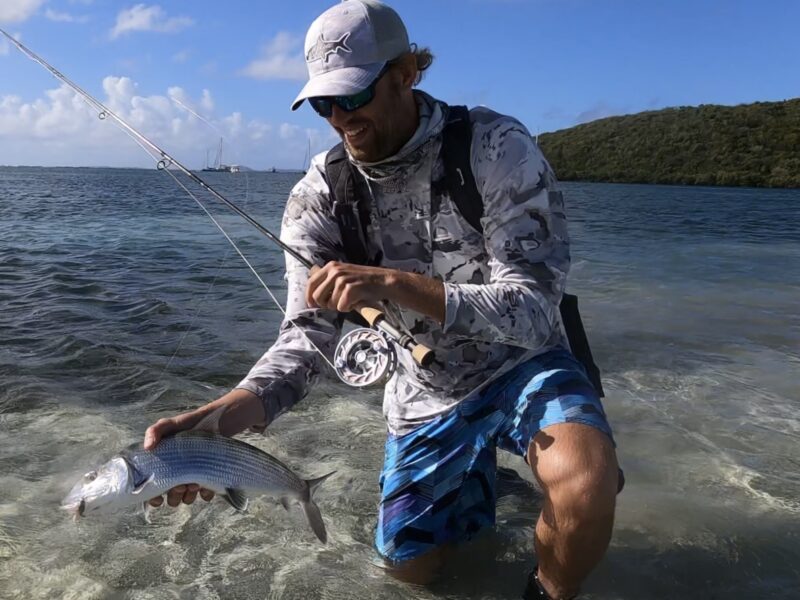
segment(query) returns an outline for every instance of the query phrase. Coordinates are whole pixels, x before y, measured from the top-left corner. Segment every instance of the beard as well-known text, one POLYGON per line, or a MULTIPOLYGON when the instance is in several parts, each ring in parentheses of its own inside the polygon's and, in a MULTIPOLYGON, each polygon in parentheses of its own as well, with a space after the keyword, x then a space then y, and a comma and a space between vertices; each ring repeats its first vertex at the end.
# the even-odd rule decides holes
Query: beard
POLYGON ((403 109, 399 86, 393 86, 378 105, 369 107, 370 112, 378 116, 365 119, 348 124, 348 129, 352 130, 364 125, 367 129, 362 138, 351 142, 342 130, 337 131, 350 155, 357 161, 371 163, 379 162, 397 153, 407 141, 407 136, 403 135, 401 122, 399 116, 403 109))

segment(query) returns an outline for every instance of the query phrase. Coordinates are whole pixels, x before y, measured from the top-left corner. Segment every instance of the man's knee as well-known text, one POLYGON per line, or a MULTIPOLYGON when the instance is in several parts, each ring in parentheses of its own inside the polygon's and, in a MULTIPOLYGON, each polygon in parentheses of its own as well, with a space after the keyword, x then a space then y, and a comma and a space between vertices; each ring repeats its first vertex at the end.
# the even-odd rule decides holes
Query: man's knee
POLYGON ((574 471, 557 485, 551 487, 548 493, 548 497, 556 510, 563 513, 567 512, 575 521, 582 522, 608 518, 613 516, 616 503, 617 477, 617 469, 599 469, 594 471, 578 472, 574 471))
POLYGON ((607 517, 613 514, 618 486, 618 467, 613 443, 603 432, 585 425, 566 423, 549 427, 537 434, 529 449, 529 462, 546 495, 556 512, 566 512, 576 519, 581 520, 607 517))

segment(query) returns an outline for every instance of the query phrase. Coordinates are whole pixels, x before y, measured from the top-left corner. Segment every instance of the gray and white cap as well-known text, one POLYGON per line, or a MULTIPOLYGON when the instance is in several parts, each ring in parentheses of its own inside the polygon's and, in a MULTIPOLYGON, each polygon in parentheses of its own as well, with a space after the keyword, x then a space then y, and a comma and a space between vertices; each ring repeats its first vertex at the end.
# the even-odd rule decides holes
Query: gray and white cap
POLYGON ((309 74, 309 80, 292 104, 292 110, 296 110, 305 99, 318 96, 352 95, 363 90, 376 78, 387 62, 410 50, 407 31, 398 14, 389 6, 375 0, 345 0, 321 14, 312 24, 307 33, 305 43, 305 58, 309 74))

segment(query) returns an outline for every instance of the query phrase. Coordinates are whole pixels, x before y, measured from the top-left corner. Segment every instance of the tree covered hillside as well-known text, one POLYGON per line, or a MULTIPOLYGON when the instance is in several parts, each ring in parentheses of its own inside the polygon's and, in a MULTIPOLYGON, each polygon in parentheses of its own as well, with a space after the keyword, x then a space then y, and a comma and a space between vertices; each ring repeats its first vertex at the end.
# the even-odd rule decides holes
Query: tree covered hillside
POLYGON ((540 135, 539 143, 559 179, 564 180, 739 186, 800 187, 800 98, 781 102, 763 102, 737 106, 701 105, 697 107, 680 107, 602 119, 568 129, 540 135))

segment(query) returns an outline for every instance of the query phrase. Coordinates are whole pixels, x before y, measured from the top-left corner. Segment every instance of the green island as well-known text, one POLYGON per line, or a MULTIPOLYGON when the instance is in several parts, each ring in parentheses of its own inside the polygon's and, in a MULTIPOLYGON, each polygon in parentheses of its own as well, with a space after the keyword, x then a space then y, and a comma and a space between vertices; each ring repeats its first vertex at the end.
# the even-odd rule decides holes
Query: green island
POLYGON ((570 181, 767 187, 800 187, 800 98, 776 102, 760 102, 735 106, 705 105, 694 107, 678 107, 605 118, 559 131, 538 135, 538 142, 559 180, 570 181))

